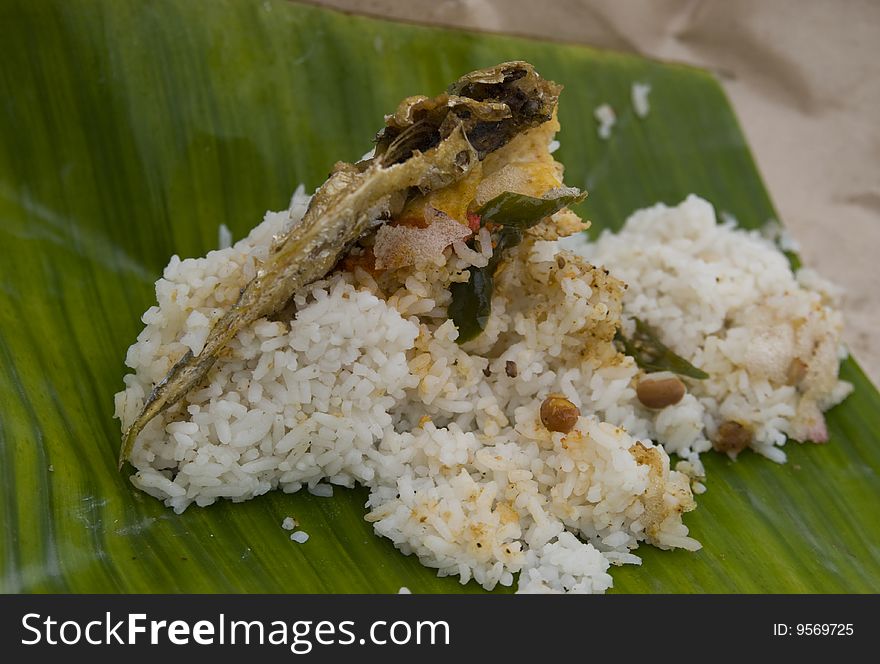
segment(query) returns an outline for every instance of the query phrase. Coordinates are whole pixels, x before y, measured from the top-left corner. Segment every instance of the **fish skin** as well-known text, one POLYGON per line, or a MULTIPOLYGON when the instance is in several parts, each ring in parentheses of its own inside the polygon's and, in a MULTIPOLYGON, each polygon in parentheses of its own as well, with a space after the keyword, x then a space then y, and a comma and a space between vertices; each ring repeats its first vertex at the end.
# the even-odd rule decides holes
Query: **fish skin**
POLYGON ((234 304, 212 327, 202 351, 196 356, 189 350, 154 388, 137 418, 124 432, 118 463, 120 471, 131 453, 138 434, 156 416, 179 401, 206 376, 224 348, 247 325, 284 307, 296 290, 326 275, 348 248, 375 220, 387 217, 398 194, 417 188, 422 194, 451 185, 466 175, 486 155, 523 131, 549 120, 556 105, 560 86, 540 78, 529 63, 513 62, 467 74, 436 98, 410 97, 403 101, 394 115, 388 116, 386 128, 377 137, 376 157, 354 165, 339 162, 326 182, 316 192, 302 220, 293 225, 273 242, 269 256, 234 304), (490 96, 505 93, 515 108, 490 96), (475 85, 480 87, 475 99, 462 95, 475 85), (509 79, 511 90, 503 87, 509 79))
POLYGON ((523 61, 512 61, 466 74, 450 85, 446 92, 433 98, 422 96, 411 96, 402 101, 394 113, 386 117, 386 126, 377 137, 376 155, 381 155, 389 161, 406 155, 406 151, 394 150, 390 160, 386 152, 404 134, 423 123, 435 128, 440 140, 448 135, 455 126, 461 124, 481 160, 489 153, 503 146, 519 133, 550 120, 556 107, 562 86, 540 77, 532 65, 523 61))

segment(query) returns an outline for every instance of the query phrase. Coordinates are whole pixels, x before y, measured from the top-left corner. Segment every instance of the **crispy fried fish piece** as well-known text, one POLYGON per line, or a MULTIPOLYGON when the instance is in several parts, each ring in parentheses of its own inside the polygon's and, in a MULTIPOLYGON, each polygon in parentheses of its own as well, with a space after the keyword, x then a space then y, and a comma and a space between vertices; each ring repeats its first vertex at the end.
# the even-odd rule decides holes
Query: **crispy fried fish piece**
POLYGON ((511 62, 467 74, 451 85, 447 92, 433 98, 419 96, 405 99, 394 114, 386 117, 386 127, 379 133, 374 157, 354 165, 338 162, 329 178, 316 192, 303 219, 277 238, 265 263, 241 293, 236 303, 215 323, 201 352, 196 356, 188 351, 151 392, 141 412, 124 434, 119 459, 120 469, 130 454, 136 438, 150 420, 181 399, 204 379, 219 355, 235 335, 253 321, 276 312, 287 303, 296 290, 326 275, 348 248, 377 220, 390 218, 414 192, 424 194, 447 186, 464 177, 477 162, 522 132, 551 119, 561 87, 540 77, 528 62, 511 62))

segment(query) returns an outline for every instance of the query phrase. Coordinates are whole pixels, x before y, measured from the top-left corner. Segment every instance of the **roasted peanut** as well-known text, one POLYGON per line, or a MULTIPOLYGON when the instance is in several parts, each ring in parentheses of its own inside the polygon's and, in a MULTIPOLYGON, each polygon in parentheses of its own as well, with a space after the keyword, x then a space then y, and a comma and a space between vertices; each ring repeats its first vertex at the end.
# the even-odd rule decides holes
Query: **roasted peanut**
POLYGON ((644 406, 654 409, 661 409, 679 403, 687 392, 684 383, 676 376, 661 378, 653 378, 649 376, 642 379, 638 384, 636 390, 638 399, 644 406))
POLYGON ((750 427, 739 422, 731 420, 727 420, 719 425, 718 430, 713 441, 713 448, 720 452, 737 454, 746 448, 752 440, 752 431, 750 427))
POLYGON ((549 430, 568 434, 574 427, 580 414, 579 409, 573 403, 563 396, 554 394, 547 397, 543 402, 540 408, 540 417, 543 424, 549 430))

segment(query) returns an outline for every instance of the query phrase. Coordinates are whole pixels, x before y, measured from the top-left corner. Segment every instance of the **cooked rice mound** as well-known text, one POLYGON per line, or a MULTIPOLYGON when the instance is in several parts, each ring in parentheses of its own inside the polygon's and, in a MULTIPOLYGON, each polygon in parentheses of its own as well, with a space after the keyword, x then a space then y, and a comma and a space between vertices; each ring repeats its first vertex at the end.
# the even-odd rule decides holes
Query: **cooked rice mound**
MULTIPOLYGON (((462 345, 448 312, 451 286, 488 264, 494 252, 490 231, 462 227, 467 201, 483 202, 506 190, 537 196, 562 185, 562 169, 547 149, 558 126, 554 118, 490 155, 458 184, 409 203, 398 219, 363 238, 328 276, 298 291, 287 308, 238 332, 197 390, 147 423, 132 449, 133 484, 178 512, 223 498, 241 502, 275 489, 291 492, 360 484, 369 489, 366 519, 404 553, 417 555, 423 564, 489 589, 518 582, 518 592, 603 592, 612 585, 609 565, 641 563, 633 552, 643 541, 660 548, 698 549, 681 516, 695 507, 690 480, 701 474, 698 453, 707 449, 721 418, 738 418, 756 430, 752 448, 778 461, 784 436, 822 438, 822 410, 844 397, 847 387, 836 379, 840 321, 817 278, 792 277, 781 254, 755 236, 715 225, 710 205, 693 197, 676 209, 656 208, 636 214, 620 236, 605 235, 594 245, 558 239, 584 228, 578 217, 566 209, 527 231, 523 242, 505 254, 495 275, 491 314, 482 334, 462 345), (655 413, 639 404, 636 387, 643 374, 633 359, 618 352, 614 334, 631 329, 634 315, 662 330, 668 345, 713 376, 707 381, 687 380, 687 393, 679 403, 655 413), (568 433, 548 429, 539 410, 551 394, 568 399, 580 412, 568 433), (682 471, 671 469, 667 449, 687 459, 682 471), (798 361, 805 365, 796 385, 784 382, 798 361)), ((156 286, 157 304, 142 315, 145 327, 126 355, 125 390, 116 395, 116 414, 125 430, 136 418, 151 390, 186 352, 200 353, 213 325, 266 260, 274 237, 303 217, 309 198, 298 188, 287 211, 269 214, 244 240, 199 259, 172 258, 156 286)))

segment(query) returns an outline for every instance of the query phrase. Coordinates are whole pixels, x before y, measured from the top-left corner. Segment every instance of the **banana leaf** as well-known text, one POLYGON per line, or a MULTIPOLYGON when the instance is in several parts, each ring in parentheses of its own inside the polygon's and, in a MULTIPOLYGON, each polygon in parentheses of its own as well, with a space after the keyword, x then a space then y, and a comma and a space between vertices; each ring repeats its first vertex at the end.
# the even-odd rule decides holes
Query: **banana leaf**
MULTIPOLYGON (((583 47, 383 22, 275 0, 132 1, 8 0, 0 8, 0 456, 0 592, 395 592, 403 585, 415 592, 483 592, 478 586, 441 578, 372 533, 363 518, 365 491, 337 489, 333 499, 275 492, 240 505, 227 502, 177 515, 139 491, 115 467, 120 434, 113 412, 113 393, 120 389, 125 351, 141 328, 139 317, 154 301, 153 285, 171 255, 197 256, 215 247, 221 222, 239 239, 270 209, 283 209, 297 183, 318 186, 337 159, 352 161, 367 151, 384 114, 406 95, 438 92, 463 72, 509 59, 529 59, 543 75, 563 83, 560 160, 567 165, 567 184, 589 190, 590 198, 577 209, 599 229, 618 226, 631 210, 659 201, 676 203, 694 191, 751 228, 777 217, 725 95, 711 75, 702 71, 583 47), (605 101, 619 111, 611 141, 599 140, 591 111, 605 101), (633 81, 651 83, 651 113, 643 120, 632 114, 629 96, 633 81), (291 542, 280 521, 293 514, 312 537, 303 545, 291 542)), ((707 454, 708 491, 685 521, 705 547, 695 554, 642 547, 643 565, 614 569, 614 592, 880 592, 880 421, 880 396, 853 360, 845 361, 841 371, 856 392, 829 414, 830 443, 824 446, 788 444, 789 463, 781 467, 751 453, 735 461, 707 454)))

